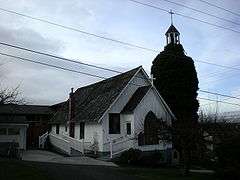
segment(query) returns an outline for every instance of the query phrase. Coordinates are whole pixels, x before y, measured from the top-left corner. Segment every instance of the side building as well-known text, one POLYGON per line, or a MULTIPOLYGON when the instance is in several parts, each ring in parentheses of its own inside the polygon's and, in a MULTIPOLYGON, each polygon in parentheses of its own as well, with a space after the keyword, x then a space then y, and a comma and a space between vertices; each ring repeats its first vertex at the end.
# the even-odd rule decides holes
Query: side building
POLYGON ((38 140, 41 135, 45 133, 49 130, 49 121, 52 117, 53 113, 49 106, 25 105, 8 104, 4 105, 0 105, 0 136, 1 152, 4 153, 9 147, 12 142, 18 143, 19 148, 24 150, 34 148, 38 148, 39 144, 38 140))

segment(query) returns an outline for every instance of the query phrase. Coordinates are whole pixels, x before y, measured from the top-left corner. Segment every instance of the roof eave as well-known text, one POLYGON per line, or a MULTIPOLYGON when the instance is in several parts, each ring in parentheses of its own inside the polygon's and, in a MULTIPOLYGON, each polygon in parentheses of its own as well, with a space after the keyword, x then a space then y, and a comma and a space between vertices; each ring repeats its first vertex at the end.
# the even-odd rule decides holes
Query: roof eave
POLYGON ((98 123, 100 123, 105 115, 108 113, 111 108, 121 96, 125 90, 129 85, 133 79, 139 72, 141 70, 143 70, 142 66, 139 66, 138 70, 136 72, 132 77, 127 84, 123 89, 121 92, 109 107, 103 114, 101 117, 100 119, 99 117, 98 123))

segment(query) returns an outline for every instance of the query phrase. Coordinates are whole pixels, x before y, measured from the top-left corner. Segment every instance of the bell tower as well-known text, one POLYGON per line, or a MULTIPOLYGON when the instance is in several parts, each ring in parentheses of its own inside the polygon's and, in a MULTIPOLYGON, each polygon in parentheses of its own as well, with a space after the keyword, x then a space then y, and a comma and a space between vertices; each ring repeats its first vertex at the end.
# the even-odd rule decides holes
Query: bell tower
POLYGON ((172 11, 172 10, 169 12, 171 16, 171 25, 165 34, 166 38, 166 45, 171 44, 180 44, 180 34, 179 32, 173 24, 173 15, 174 13, 172 11))

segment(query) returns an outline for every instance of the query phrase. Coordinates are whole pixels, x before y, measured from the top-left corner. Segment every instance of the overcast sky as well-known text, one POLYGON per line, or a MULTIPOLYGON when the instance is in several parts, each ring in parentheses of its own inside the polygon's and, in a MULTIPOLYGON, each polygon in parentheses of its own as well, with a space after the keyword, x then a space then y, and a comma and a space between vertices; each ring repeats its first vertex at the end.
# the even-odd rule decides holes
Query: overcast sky
MULTIPOLYGON (((151 8, 136 4, 128 0, 53 0, 1 0, 0 8, 11 10, 74 28, 143 46, 162 51, 166 44, 164 35, 170 24, 170 18, 167 13, 151 8)), ((122 71, 126 71, 141 65, 149 74, 152 62, 158 53, 150 52, 89 36, 76 32, 19 16, 0 11, 0 41, 73 59, 122 71)), ((24 97, 32 104, 52 104, 65 100, 71 87, 77 88, 101 80, 95 78, 42 66, 0 56, 0 65, 1 86, 12 87, 19 85, 24 97)), ((230 66, 240 67, 240 34, 174 15, 174 24, 181 33, 181 41, 187 54, 194 59, 230 66)), ((201 89, 232 95, 240 97, 240 71, 221 68, 195 62, 201 89)), ((240 31, 240 24, 239 17, 195 0, 171 0, 198 9, 235 22, 235 24, 222 21, 179 6, 173 5, 162 0, 138 0, 145 3, 151 3, 167 10, 171 9, 176 12, 240 31)), ((59 60, 53 59, 0 46, 0 52, 7 53, 73 69, 109 77, 116 74, 109 72, 99 71, 85 66, 60 62, 59 60)), ((240 14, 240 0, 207 0, 210 2, 240 14)), ((240 110, 239 106, 219 104, 219 111, 240 110)), ((216 104, 206 105, 209 101, 201 101, 202 107, 214 110, 216 104)), ((200 97, 216 99, 216 96, 200 93, 200 97)), ((240 104, 240 100, 226 100, 228 101, 240 104)), ((218 97, 220 101, 226 98, 218 97)))

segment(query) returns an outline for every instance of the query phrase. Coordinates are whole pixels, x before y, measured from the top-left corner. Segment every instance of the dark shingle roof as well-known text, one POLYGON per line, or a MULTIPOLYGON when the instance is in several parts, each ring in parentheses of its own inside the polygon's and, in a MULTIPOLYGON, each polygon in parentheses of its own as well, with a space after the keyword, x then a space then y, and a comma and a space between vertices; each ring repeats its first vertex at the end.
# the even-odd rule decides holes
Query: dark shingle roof
POLYGON ((6 114, 25 115, 45 115, 52 114, 52 112, 49 106, 30 105, 21 105, 11 104, 8 104, 4 105, 0 105, 0 115, 6 114))
POLYGON ((18 123, 25 124, 27 121, 26 116, 22 115, 17 116, 13 115, 0 115, 0 124, 5 123, 13 123, 20 124, 18 123))
MULTIPOLYGON (((74 120, 77 122, 82 121, 93 122, 97 122, 101 117, 119 95, 128 83, 137 72, 141 68, 137 66, 137 68, 121 74, 102 81, 98 82, 94 84, 77 89, 73 95, 73 99, 75 100, 75 109, 74 111, 76 115, 74 120)), ((52 119, 52 122, 55 123, 66 122, 68 119, 68 100, 58 106, 61 106, 52 119)))
POLYGON ((133 112, 134 110, 146 94, 151 87, 152 86, 142 86, 144 87, 139 87, 130 99, 126 105, 123 109, 122 112, 125 113, 133 112))
POLYGON ((165 34, 167 35, 168 33, 175 32, 179 34, 181 34, 179 32, 174 25, 171 25, 165 34))

